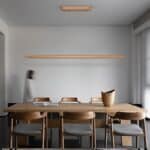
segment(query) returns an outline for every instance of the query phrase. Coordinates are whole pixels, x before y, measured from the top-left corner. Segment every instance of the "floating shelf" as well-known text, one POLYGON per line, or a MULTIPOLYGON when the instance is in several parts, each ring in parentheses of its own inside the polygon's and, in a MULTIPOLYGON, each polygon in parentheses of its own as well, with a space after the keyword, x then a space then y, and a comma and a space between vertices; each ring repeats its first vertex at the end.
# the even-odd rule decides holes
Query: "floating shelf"
POLYGON ((125 58, 125 55, 117 54, 49 54, 41 55, 37 55, 31 54, 33 55, 27 55, 24 57, 31 59, 120 59, 125 58))

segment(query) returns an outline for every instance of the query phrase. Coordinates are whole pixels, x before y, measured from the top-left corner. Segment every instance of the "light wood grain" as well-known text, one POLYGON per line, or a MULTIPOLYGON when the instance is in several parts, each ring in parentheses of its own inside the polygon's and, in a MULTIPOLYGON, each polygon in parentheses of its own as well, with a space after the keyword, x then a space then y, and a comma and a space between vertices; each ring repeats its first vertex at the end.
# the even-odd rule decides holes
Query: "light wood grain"
POLYGON ((89 5, 61 5, 60 8, 61 11, 88 11, 92 10, 93 7, 89 5))
POLYGON ((30 55, 26 55, 25 58, 34 59, 120 59, 125 58, 125 55, 117 54, 44 54, 46 55, 42 54, 40 55, 32 54, 30 55))
POLYGON ((106 107, 101 104, 95 103, 97 104, 90 104, 86 103, 74 104, 68 103, 67 105, 66 103, 58 104, 56 107, 55 105, 51 106, 40 106, 34 105, 31 103, 18 103, 16 104, 11 106, 5 109, 6 112, 38 112, 36 111, 45 112, 80 112, 93 111, 99 113, 114 113, 120 111, 137 112, 142 111, 144 110, 140 108, 130 104, 125 103, 119 104, 114 104, 114 105, 110 107, 106 107))

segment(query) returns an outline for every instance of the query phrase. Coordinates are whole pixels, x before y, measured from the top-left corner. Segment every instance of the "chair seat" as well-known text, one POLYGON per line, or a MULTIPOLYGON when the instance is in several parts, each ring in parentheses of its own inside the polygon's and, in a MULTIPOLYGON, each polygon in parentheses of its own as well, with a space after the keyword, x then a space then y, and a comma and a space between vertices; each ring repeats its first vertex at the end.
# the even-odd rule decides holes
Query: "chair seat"
POLYGON ((38 123, 34 124, 33 123, 31 124, 19 123, 19 124, 15 126, 14 131, 14 133, 18 134, 27 135, 34 135, 41 134, 42 126, 41 124, 36 124, 38 123))
POLYGON ((88 124, 65 124, 64 127, 64 133, 72 135, 92 135, 92 130, 90 125, 88 124))
POLYGON ((133 135, 133 136, 136 135, 134 136, 138 135, 142 135, 143 133, 143 131, 138 125, 134 124, 113 124, 113 131, 114 133, 126 136, 133 135))

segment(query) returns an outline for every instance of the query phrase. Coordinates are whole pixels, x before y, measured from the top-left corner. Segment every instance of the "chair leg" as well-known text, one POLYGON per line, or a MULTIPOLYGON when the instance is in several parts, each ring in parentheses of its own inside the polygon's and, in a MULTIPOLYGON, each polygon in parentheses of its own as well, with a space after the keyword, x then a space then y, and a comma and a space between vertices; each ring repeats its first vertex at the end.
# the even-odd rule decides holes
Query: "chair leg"
POLYGON ((79 145, 83 144, 82 143, 82 137, 80 136, 78 136, 79 145))
POLYGON ((61 149, 64 150, 64 135, 63 122, 63 117, 61 115, 60 122, 60 137, 61 145, 61 149))
POLYGON ((93 120, 93 140, 94 150, 96 147, 96 131, 95 118, 93 120))
POLYGON ((115 148, 115 144, 114 135, 112 130, 112 126, 111 128, 111 139, 112 147, 115 148))
POLYGON ((107 137, 108 139, 107 135, 108 129, 107 131, 108 120, 108 116, 109 115, 105 114, 105 148, 107 148, 107 139, 108 141, 107 137))
POLYGON ((115 148, 115 139, 113 131, 113 119, 111 119, 111 143, 113 148, 115 148))
POLYGON ((62 146, 62 142, 61 139, 62 141, 61 137, 62 139, 61 135, 62 137, 61 133, 62 135, 61 131, 61 127, 59 127, 58 131, 59 129, 59 145, 60 149, 62 146))
POLYGON ((112 135, 112 147, 115 148, 115 144, 114 135, 112 135))
POLYGON ((105 126, 105 148, 107 148, 107 130, 105 126))
POLYGON ((16 134, 15 139, 15 147, 17 150, 18 146, 18 139, 16 134))
POLYGON ((94 143, 93 140, 94 142, 93 137, 93 133, 90 137, 90 146, 92 150, 94 148, 93 143, 94 143))
POLYGON ((90 137, 90 145, 91 149, 93 149, 97 146, 96 145, 95 139, 96 141, 95 132, 95 124, 94 120, 95 119, 91 120, 92 128, 92 135, 90 137))
MULTIPOLYGON (((49 137, 50 141, 49 139, 49 145, 52 146, 52 142, 53 130, 51 127, 49 130, 49 137)), ((59 141, 59 145, 60 147, 60 143, 59 141)), ((59 129, 59 128, 58 127, 58 129, 59 129)), ((58 134, 58 136, 59 136, 59 135, 58 134)))
POLYGON ((121 145, 123 148, 122 136, 120 136, 121 141, 121 145))
POLYGON ((64 134, 62 132, 61 139, 61 149, 64 150, 64 134))
POLYGON ((146 126, 145 119, 143 120, 143 124, 144 136, 144 140, 145 150, 147 150, 148 149, 148 145, 146 133, 146 126))
POLYGON ((43 118, 42 123, 42 147, 44 150, 45 143, 44 145, 45 141, 45 118, 43 118))
POLYGON ((10 149, 14 148, 13 147, 13 136, 10 132, 10 149))
POLYGON ((11 121, 10 134, 10 149, 14 148, 13 147, 13 119, 11 117, 11 121))
POLYGON ((144 136, 144 140, 145 150, 148 150, 147 139, 145 134, 144 136))
POLYGON ((48 148, 48 118, 46 116, 45 123, 45 136, 46 144, 46 148, 48 148))
POLYGON ((136 146, 137 150, 139 146, 139 138, 141 137, 137 136, 136 137, 136 146))

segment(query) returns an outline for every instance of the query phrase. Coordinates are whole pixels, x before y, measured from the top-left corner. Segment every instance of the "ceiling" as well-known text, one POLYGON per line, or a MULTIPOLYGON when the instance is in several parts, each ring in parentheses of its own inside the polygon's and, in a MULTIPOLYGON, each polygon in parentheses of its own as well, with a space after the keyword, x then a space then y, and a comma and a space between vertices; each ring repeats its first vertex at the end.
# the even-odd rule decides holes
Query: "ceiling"
POLYGON ((44 26, 56 25, 60 26, 69 25, 122 25, 127 25, 132 23, 135 19, 143 14, 146 10, 150 8, 150 0, 0 0, 0 18, 4 19, 8 25, 21 26, 33 26, 37 25, 44 26), (60 11, 59 6, 62 4, 72 4, 76 5, 83 4, 88 4, 93 6, 95 8, 91 11, 87 12, 64 12, 60 11))

